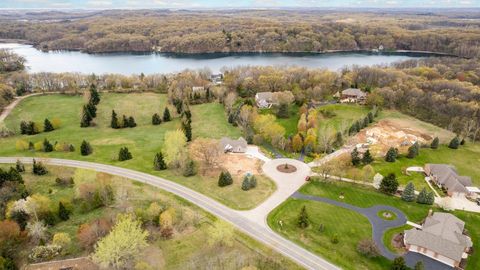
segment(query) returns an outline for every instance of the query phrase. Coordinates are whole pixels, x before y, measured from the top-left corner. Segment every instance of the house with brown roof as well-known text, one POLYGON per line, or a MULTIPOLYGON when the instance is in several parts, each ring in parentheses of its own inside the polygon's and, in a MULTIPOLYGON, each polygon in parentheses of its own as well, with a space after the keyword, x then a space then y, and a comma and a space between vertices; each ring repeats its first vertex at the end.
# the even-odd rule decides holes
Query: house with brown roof
POLYGON ((462 197, 470 193, 467 187, 472 186, 472 181, 470 177, 466 176, 459 176, 456 170, 453 166, 445 164, 426 164, 424 169, 426 175, 431 178, 429 179, 433 182, 439 187, 445 189, 447 193, 450 197, 462 197))
POLYGON ((404 231, 404 244, 409 251, 418 253, 429 257, 452 267, 460 267, 461 261, 467 259, 469 251, 473 244, 471 238, 464 233, 464 229, 465 223, 454 215, 447 213, 438 212, 428 216, 420 229, 416 228, 404 231))
POLYGON ((358 103, 362 104, 366 102, 367 95, 368 94, 357 88, 349 88, 342 91, 340 97, 340 102, 343 103, 358 103))
POLYGON ((220 149, 226 153, 228 152, 237 153, 245 153, 247 150, 248 143, 247 142, 243 137, 240 137, 236 140, 227 137, 223 137, 220 141, 220 149))

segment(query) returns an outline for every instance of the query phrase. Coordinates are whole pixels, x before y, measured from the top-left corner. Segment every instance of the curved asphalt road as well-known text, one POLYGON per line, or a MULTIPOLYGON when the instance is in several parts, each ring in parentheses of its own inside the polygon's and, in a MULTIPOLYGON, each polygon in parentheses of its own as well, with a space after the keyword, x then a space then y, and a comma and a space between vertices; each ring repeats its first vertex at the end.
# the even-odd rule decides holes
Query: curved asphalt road
MULTIPOLYGON (((302 266, 308 269, 325 270, 334 270, 341 269, 316 255, 280 236, 267 227, 260 225, 245 218, 237 211, 233 210, 214 200, 208 197, 183 186, 168 180, 141 172, 114 166, 88 162, 72 160, 51 158, 36 158, 46 164, 51 165, 73 167, 94 170, 120 176, 151 185, 165 190, 181 197, 235 226, 239 230, 280 253, 302 266)), ((25 163, 32 163, 32 158, 28 157, 0 157, 0 163, 14 163, 19 160, 25 163)))

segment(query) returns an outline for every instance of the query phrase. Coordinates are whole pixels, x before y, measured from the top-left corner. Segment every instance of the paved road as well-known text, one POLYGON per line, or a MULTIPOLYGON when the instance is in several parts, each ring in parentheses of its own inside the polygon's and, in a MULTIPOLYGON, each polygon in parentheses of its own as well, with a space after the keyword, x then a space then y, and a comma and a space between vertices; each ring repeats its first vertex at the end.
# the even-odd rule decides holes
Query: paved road
MULTIPOLYGON (((233 210, 214 200, 204 195, 189 189, 183 186, 165 179, 144 173, 114 166, 75 160, 57 159, 52 158, 50 159, 41 159, 45 164, 90 169, 124 177, 154 186, 158 187, 181 197, 235 226, 236 228, 287 257, 302 266, 308 269, 327 270, 334 270, 341 269, 322 258, 293 243, 277 234, 267 227, 261 225, 246 218, 237 211, 233 210)), ((31 163, 33 158, 0 157, 0 163, 15 163, 18 158, 25 163, 31 163)))
MULTIPOLYGON (((365 216, 370 222, 372 226, 372 231, 373 239, 383 256, 391 260, 392 260, 400 255, 393 253, 387 249, 383 242, 383 235, 388 229, 401 226, 407 223, 406 217, 402 211, 394 207, 383 205, 378 205, 368 208, 363 208, 352 205, 327 198, 302 194, 302 193, 297 192, 292 195, 292 197, 297 199, 312 200, 322 202, 352 210, 365 216), (383 210, 387 210, 395 213, 398 217, 394 220, 385 220, 377 216, 377 213, 383 210)), ((413 268, 418 261, 422 261, 424 265, 425 270, 453 270, 453 268, 445 264, 420 254, 412 252, 408 252, 402 256, 404 256, 406 263, 409 267, 413 268)))
POLYGON ((43 94, 41 93, 35 93, 27 95, 24 96, 16 97, 15 100, 6 107, 4 109, 1 113, 0 116, 0 122, 4 121, 6 118, 16 106, 22 100, 31 96, 43 94))

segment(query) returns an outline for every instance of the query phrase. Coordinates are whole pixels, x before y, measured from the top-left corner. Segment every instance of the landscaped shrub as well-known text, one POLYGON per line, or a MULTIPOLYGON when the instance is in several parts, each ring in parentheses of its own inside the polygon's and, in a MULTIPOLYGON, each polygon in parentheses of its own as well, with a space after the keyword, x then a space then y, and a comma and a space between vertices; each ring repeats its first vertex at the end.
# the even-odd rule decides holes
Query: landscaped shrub
POLYGON ((183 169, 183 173, 182 171, 183 176, 188 177, 192 176, 196 174, 196 167, 194 162, 192 159, 188 159, 184 162, 183 169))
POLYGON ((432 140, 430 147, 432 149, 437 149, 439 145, 439 139, 440 138, 436 137, 432 140))
POLYGON ((408 148, 408 151, 407 158, 412 159, 419 155, 420 145, 416 142, 408 148))
POLYGON ((301 209, 300 213, 297 220, 297 226, 302 229, 304 229, 308 227, 310 222, 309 219, 308 214, 306 208, 306 206, 303 206, 301 209))
POLYGON ((19 160, 17 160, 16 163, 16 171, 20 173, 26 172, 25 171, 25 167, 23 163, 19 160))
POLYGON ((227 171, 222 171, 220 174, 218 182, 218 186, 220 187, 224 187, 232 184, 233 182, 233 180, 231 174, 227 171))
POLYGON ((417 203, 431 205, 433 205, 435 197, 433 191, 429 192, 427 192, 426 188, 423 188, 420 192, 417 198, 417 203))
POLYGON ((390 173, 390 174, 383 178, 381 183, 380 186, 380 190, 385 193, 391 195, 395 193, 397 191, 399 184, 394 173, 390 173))
POLYGON ((43 144, 43 151, 46 152, 52 152, 53 150, 53 145, 46 139, 44 139, 43 144))
POLYGON ((154 169, 157 170, 163 170, 167 169, 167 166, 164 160, 163 154, 164 153, 160 152, 156 154, 154 160, 154 169))
POLYGON ((172 120, 170 115, 170 111, 167 106, 166 108, 165 106, 165 110, 163 112, 163 122, 167 122, 171 120, 172 120))
POLYGON ((27 257, 33 262, 38 262, 50 260, 60 255, 62 250, 61 246, 55 245, 49 245, 45 246, 38 246, 33 248, 29 256, 27 257))
POLYGON ((361 254, 367 257, 372 258, 380 256, 380 252, 379 249, 375 243, 372 239, 364 239, 360 241, 359 242, 357 246, 357 251, 361 254))
POLYGON ((38 175, 44 175, 48 173, 48 171, 44 165, 43 166, 42 162, 38 162, 34 159, 33 158, 33 163, 32 170, 33 174, 38 175))
POLYGON ((398 155, 398 150, 392 147, 390 148, 389 149, 386 154, 385 160, 388 162, 395 162, 398 155))
POLYGON ((90 155, 93 151, 91 146, 87 141, 83 140, 80 148, 81 155, 84 156, 90 155))
POLYGON ((372 163, 374 159, 373 158, 369 150, 367 149, 365 153, 363 154, 362 161, 363 164, 368 164, 372 163))
POLYGON ((129 151, 127 147, 122 147, 124 148, 121 148, 119 152, 118 159, 120 161, 124 161, 129 160, 133 158, 131 153, 129 151))
POLYGON ((353 166, 357 166, 359 165, 361 161, 357 148, 355 147, 351 153, 351 162, 353 166))
POLYGON ((68 177, 64 178, 57 177, 55 180, 56 184, 60 186, 66 187, 68 186, 72 186, 74 185, 74 181, 72 177, 68 177))
POLYGON ((155 113, 152 117, 152 125, 159 125, 163 122, 162 121, 158 113, 155 113))
POLYGON ((409 182, 406 186, 403 192, 401 197, 403 201, 411 202, 415 200, 415 193, 414 184, 411 182, 409 182))
POLYGON ((65 221, 69 219, 70 211, 66 208, 65 207, 62 202, 59 202, 58 209, 58 215, 61 220, 65 221))
POLYGON ((458 149, 458 148, 460 144, 460 140, 458 136, 457 136, 453 138, 450 142, 448 146, 449 148, 454 149, 458 149))
POLYGON ((44 132, 49 132, 54 130, 54 128, 52 124, 49 120, 50 119, 45 119, 44 122, 44 132))
POLYGON ((242 190, 246 191, 256 187, 257 183, 256 177, 253 175, 246 175, 243 180, 241 188, 242 188, 242 190))

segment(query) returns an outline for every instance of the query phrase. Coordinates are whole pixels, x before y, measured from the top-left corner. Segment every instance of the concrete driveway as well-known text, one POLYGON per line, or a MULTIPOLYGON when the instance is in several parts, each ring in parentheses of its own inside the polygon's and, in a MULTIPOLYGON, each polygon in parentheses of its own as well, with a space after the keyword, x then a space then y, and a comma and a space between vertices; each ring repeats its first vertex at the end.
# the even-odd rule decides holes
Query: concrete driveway
POLYGON ((240 215, 242 215, 254 222, 268 228, 266 221, 267 215, 275 208, 287 199, 294 193, 304 184, 306 183, 305 178, 311 174, 311 168, 306 164, 298 160, 285 158, 280 158, 267 161, 263 164, 262 169, 265 175, 275 182, 277 189, 268 199, 252 210, 244 211, 238 211, 240 215), (277 170, 277 166, 286 164, 287 163, 296 167, 298 171, 291 173, 283 173, 277 170))
POLYGON ((265 162, 267 162, 271 160, 271 159, 266 156, 262 153, 260 152, 259 147, 251 145, 248 145, 247 148, 247 152, 246 150, 245 155, 256 158, 265 162))

